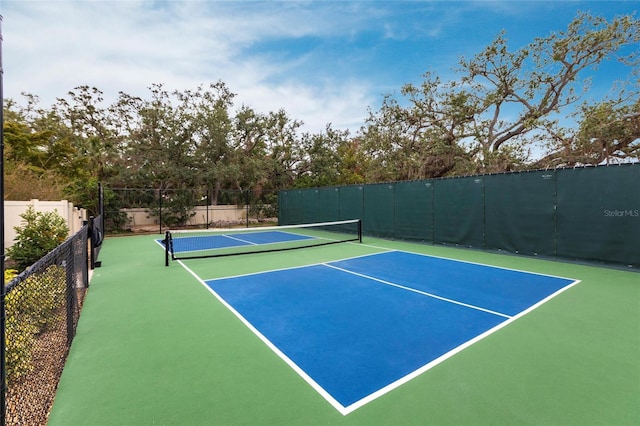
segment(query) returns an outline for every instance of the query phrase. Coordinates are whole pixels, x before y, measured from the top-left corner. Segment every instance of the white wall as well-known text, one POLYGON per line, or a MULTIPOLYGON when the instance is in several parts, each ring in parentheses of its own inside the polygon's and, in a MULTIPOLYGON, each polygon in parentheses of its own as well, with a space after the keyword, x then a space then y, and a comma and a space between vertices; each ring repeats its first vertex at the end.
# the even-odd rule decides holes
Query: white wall
POLYGON ((37 199, 33 199, 29 201, 4 201, 4 229, 5 239, 4 243, 5 249, 13 245, 14 240, 17 234, 14 228, 19 227, 23 225, 21 216, 31 205, 36 212, 57 212, 66 222, 69 229, 69 236, 73 235, 79 231, 83 225, 84 221, 88 220, 86 209, 79 209, 66 200, 56 201, 42 201, 37 199))
MULTIPOLYGON (((215 205, 213 206, 197 206, 192 212, 196 213, 188 221, 187 225, 205 225, 207 222, 207 209, 209 223, 214 223, 220 221, 238 222, 246 220, 246 207, 241 207, 233 205, 215 205)), ((150 214, 149 209, 140 208, 138 209, 123 209, 127 214, 129 220, 128 224, 133 227, 156 225, 158 224, 159 218, 150 214)))

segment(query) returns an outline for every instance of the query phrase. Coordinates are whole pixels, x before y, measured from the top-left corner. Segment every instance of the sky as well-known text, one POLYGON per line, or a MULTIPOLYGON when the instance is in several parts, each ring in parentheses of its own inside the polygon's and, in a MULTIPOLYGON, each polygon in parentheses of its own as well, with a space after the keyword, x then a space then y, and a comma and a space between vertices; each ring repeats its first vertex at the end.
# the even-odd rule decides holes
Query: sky
MULTIPOLYGON (((519 49, 537 38, 565 29, 581 10, 610 19, 614 16, 635 13, 639 3, 632 1, 349 1, 85 0, 0 0, 3 39, 2 54, 4 97, 21 102, 23 92, 38 96, 41 106, 49 107, 76 87, 86 84, 103 92, 106 107, 117 99, 119 92, 148 99, 151 85, 161 84, 169 91, 185 91, 222 80, 235 95, 235 107, 248 106, 261 113, 284 109, 290 118, 304 122, 303 131, 319 133, 330 123, 333 128, 356 133, 371 111, 377 111, 385 94, 397 94, 405 83, 419 84, 425 72, 431 72, 446 80, 454 78, 460 57, 470 58, 492 42, 500 31, 505 30, 510 49, 519 49)), ((627 77, 614 62, 600 67, 593 80, 593 94, 605 93, 615 79, 627 77)))

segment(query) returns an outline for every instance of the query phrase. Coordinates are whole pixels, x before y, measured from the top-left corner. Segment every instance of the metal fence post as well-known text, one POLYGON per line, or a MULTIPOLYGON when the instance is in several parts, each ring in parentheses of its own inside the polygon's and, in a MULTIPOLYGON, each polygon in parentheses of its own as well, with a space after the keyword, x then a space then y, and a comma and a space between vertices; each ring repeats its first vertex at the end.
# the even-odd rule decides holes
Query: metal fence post
POLYGON ((5 304, 6 288, 4 281, 5 258, 4 243, 4 220, 4 143, 3 145, 4 137, 3 133, 4 121, 4 116, 3 112, 4 108, 3 80, 2 51, 2 45, 3 39, 1 26, 3 18, 0 14, 0 204, 0 269, 3 273, 3 277, 2 290, 0 296, 0 426, 6 425, 6 394, 7 390, 6 363, 6 336, 5 332, 6 322, 6 308, 5 304))

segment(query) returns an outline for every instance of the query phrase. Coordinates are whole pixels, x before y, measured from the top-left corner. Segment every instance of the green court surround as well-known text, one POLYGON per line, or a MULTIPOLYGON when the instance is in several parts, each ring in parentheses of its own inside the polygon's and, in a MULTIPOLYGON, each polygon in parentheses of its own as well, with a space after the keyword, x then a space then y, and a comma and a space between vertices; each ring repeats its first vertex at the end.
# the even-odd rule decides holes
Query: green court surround
POLYGON ((344 244, 279 253, 188 261, 188 266, 201 277, 210 278, 320 262, 379 251, 380 246, 577 279, 582 282, 537 309, 397 389, 343 417, 208 292, 202 284, 176 262, 165 268, 163 251, 154 241, 159 235, 106 238, 101 254, 102 266, 94 272, 70 354, 64 370, 49 421, 50 426, 93 425, 455 425, 467 424, 517 425, 637 425, 640 421, 640 273, 443 247, 365 238, 363 244, 344 244))

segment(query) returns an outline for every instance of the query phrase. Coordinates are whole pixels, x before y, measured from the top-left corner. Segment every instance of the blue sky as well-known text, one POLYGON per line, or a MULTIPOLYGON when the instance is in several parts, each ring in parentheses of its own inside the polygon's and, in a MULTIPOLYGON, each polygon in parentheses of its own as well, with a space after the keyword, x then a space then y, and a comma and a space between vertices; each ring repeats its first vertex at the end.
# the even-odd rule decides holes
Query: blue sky
MULTIPOLYGON (((335 128, 357 131, 367 117, 369 108, 377 110, 384 95, 396 92, 406 83, 420 83, 425 72, 433 72, 445 80, 451 78, 461 56, 470 57, 492 42, 501 30, 505 29, 511 50, 522 47, 535 39, 566 28, 580 10, 609 18, 637 11, 638 1, 479 1, 469 2, 447 1, 246 1, 28 0, 0 0, 3 38, 4 96, 18 100, 26 92, 39 96, 42 105, 47 107, 78 85, 94 86, 104 92, 105 106, 116 99, 119 91, 147 98, 151 84, 162 83, 169 90, 184 90, 221 80, 236 94, 236 107, 244 104, 264 113, 284 108, 290 117, 305 122, 304 131, 321 132, 328 122, 335 128)), ((614 61, 603 65, 594 76, 592 96, 598 97, 607 90, 615 79, 627 77, 614 61)))

